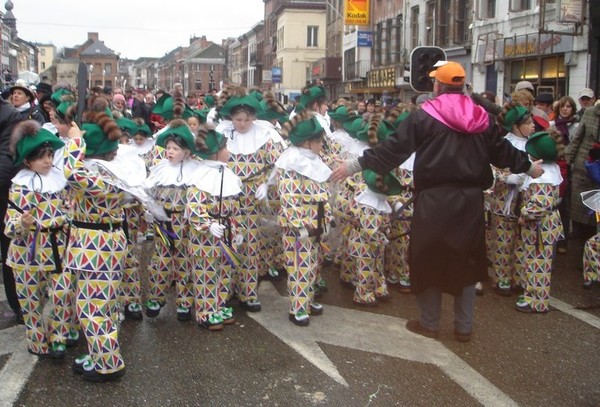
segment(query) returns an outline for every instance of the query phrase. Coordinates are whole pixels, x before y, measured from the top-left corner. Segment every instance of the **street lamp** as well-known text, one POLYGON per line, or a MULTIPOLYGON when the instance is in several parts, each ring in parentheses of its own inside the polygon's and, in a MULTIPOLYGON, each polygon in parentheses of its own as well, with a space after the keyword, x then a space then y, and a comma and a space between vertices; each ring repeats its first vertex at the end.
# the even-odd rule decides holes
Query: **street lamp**
POLYGON ((92 87, 92 78, 93 66, 91 63, 89 66, 89 81, 88 88, 91 89, 92 87))
POLYGON ((104 68, 102 71, 102 86, 104 89, 105 85, 105 77, 106 71, 104 68))

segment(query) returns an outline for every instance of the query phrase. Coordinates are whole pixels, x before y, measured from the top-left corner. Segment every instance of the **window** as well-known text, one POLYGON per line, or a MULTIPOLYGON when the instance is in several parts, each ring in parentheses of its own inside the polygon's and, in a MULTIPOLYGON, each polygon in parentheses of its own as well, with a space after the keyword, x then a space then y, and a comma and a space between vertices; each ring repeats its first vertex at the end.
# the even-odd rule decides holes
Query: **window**
POLYGON ((435 4, 432 0, 426 4, 426 45, 433 45, 434 20, 435 8, 435 4))
POLYGON ((357 78, 356 65, 356 48, 352 48, 344 51, 344 80, 353 80, 357 78))
POLYGON ((45 52, 46 50, 45 48, 41 48, 40 50, 40 54, 41 56, 45 56, 45 52))
POLYGON ((376 29, 373 33, 373 56, 374 60, 373 63, 375 67, 381 66, 382 62, 382 32, 381 28, 382 22, 376 24, 376 29))
POLYGON ((112 65, 113 64, 108 63, 104 64, 104 74, 107 75, 111 75, 112 73, 112 65))
POLYGON ((419 36, 419 22, 418 24, 419 16, 419 6, 411 8, 411 13, 411 48, 416 48, 419 44, 419 40, 418 42, 419 36))
POLYGON ((436 45, 443 47, 448 46, 450 33, 449 30, 449 23, 451 20, 451 14, 452 9, 450 0, 440 0, 437 15, 437 20, 438 24, 436 28, 436 45))
POLYGON ((400 13, 396 18, 392 20, 392 24, 390 34, 390 43, 389 45, 391 60, 392 63, 399 63, 401 55, 402 33, 403 21, 403 17, 400 13))
POLYGON ((282 27, 278 29, 277 34, 277 42, 276 49, 279 50, 283 49, 284 47, 284 28, 286 27, 282 27))
POLYGON ((479 7, 478 8, 478 17, 483 19, 488 18, 495 18, 496 14, 496 0, 479 0, 478 3, 479 7))
POLYGON ((509 11, 522 11, 529 10, 531 7, 531 0, 510 0, 510 7, 509 11))
POLYGON ((470 6, 471 2, 464 0, 457 0, 457 11, 455 21, 455 27, 454 44, 465 44, 470 42, 470 31, 468 27, 471 21, 469 21, 470 11, 470 6))
POLYGON ((46 65, 45 62, 41 62, 41 69, 46 69, 46 65))
POLYGON ((307 29, 307 47, 318 47, 318 26, 308 26, 307 29))

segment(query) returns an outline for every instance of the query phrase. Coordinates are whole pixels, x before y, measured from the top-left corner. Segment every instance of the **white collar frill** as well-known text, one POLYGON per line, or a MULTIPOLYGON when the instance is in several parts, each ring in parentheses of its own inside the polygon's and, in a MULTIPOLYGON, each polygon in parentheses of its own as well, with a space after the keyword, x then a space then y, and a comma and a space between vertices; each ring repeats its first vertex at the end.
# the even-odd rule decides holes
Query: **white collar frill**
POLYGON ((109 184, 114 185, 124 190, 128 190, 128 187, 133 187, 142 185, 146 178, 146 167, 144 161, 140 158, 132 147, 127 145, 119 145, 116 156, 113 160, 109 161, 91 158, 85 160, 85 165, 87 169, 98 173, 103 177, 103 180, 109 184))
POLYGON ((228 150, 233 154, 249 155, 256 152, 270 140, 276 143, 283 141, 279 133, 275 130, 253 124, 252 128, 242 135, 235 130, 223 133, 224 135, 228 137, 227 144, 228 150))
POLYGON ((275 166, 284 170, 290 171, 294 171, 315 181, 320 182, 324 182, 328 180, 332 172, 332 171, 322 160, 319 155, 308 149, 295 146, 291 146, 284 151, 275 163, 275 166))
POLYGON ((358 140, 352 138, 347 144, 343 146, 342 152, 349 154, 356 157, 362 156, 363 152, 371 147, 368 144, 368 143, 358 140))
POLYGON ((166 158, 161 160, 158 164, 150 168, 150 174, 146 182, 146 187, 151 188, 157 186, 175 186, 184 187, 190 184, 190 181, 193 174, 198 168, 200 161, 193 159, 188 159, 180 163, 173 164, 166 158))
POLYGON ((400 166, 400 168, 405 170, 412 171, 413 171, 416 154, 414 151, 409 157, 409 158, 404 161, 400 166))
POLYGON ((514 147, 522 151, 525 151, 525 145, 528 139, 517 135, 511 132, 510 131, 505 137, 514 147))
POLYGON ((526 176, 522 186, 521 185, 521 190, 526 190, 530 185, 535 183, 544 184, 550 184, 554 186, 557 186, 561 184, 563 180, 563 178, 560 172, 560 167, 555 163, 542 163, 541 166, 544 172, 541 176, 537 178, 533 178, 529 176, 526 176))
POLYGON ((370 188, 366 187, 360 194, 355 197, 355 202, 362 205, 368 206, 382 213, 388 214, 392 213, 392 209, 387 200, 387 195, 374 192, 370 188))
POLYGON ((58 192, 66 187, 67 181, 62 171, 55 167, 52 167, 48 174, 43 175, 35 172, 29 169, 23 169, 18 172, 12 180, 12 183, 26 188, 32 191, 43 193, 54 193, 58 192))
POLYGON ((232 170, 226 164, 219 161, 209 160, 203 160, 198 167, 190 177, 190 184, 207 193, 213 196, 220 196, 225 197, 236 196, 242 192, 242 182, 238 176, 234 174, 232 170))
POLYGON ((144 155, 148 153, 154 148, 155 144, 155 140, 152 138, 148 138, 140 145, 136 144, 135 142, 130 145, 131 148, 135 151, 137 155, 144 155))

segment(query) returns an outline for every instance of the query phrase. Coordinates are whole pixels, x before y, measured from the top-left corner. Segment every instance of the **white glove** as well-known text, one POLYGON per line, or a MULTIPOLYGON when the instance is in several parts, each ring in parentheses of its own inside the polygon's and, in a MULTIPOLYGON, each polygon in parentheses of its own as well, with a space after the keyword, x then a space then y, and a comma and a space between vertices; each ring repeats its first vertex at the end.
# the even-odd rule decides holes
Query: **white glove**
POLYGON ((522 184, 524 180, 522 179, 524 178, 522 174, 511 174, 506 177, 506 184, 515 185, 520 185, 522 184))
POLYGON ((232 240, 232 244, 236 246, 240 246, 243 242, 243 237, 241 234, 236 234, 232 240))
POLYGON ((402 202, 395 202, 394 205, 393 210, 395 213, 399 212, 402 207, 403 207, 404 203, 402 202))
POLYGON ((302 228, 297 229, 296 236, 300 239, 304 239, 308 237, 308 231, 306 228, 302 227, 302 228))
POLYGON ((145 221, 148 223, 153 223, 155 219, 153 214, 151 212, 147 211, 145 211, 144 216, 145 221))
POLYGON ((226 229, 225 225, 222 225, 215 222, 214 222, 210 225, 209 230, 212 235, 218 239, 222 239, 224 235, 225 227, 226 229))
POLYGON ((260 185, 259 186, 256 191, 255 196, 258 200, 264 200, 268 198, 268 185, 265 183, 264 183, 260 185))

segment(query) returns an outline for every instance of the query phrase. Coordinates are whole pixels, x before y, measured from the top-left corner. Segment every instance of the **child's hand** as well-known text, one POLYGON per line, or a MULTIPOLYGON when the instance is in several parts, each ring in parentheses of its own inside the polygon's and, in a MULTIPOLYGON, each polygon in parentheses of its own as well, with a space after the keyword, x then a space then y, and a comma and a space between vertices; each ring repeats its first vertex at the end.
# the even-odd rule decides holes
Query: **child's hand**
POLYGON ((21 223, 24 229, 29 229, 35 222, 35 218, 27 211, 26 211, 22 214, 21 219, 21 223))

